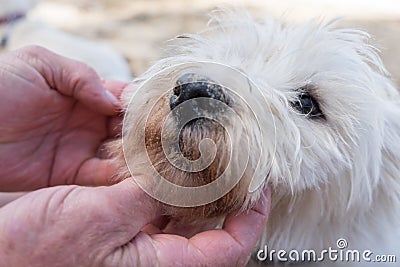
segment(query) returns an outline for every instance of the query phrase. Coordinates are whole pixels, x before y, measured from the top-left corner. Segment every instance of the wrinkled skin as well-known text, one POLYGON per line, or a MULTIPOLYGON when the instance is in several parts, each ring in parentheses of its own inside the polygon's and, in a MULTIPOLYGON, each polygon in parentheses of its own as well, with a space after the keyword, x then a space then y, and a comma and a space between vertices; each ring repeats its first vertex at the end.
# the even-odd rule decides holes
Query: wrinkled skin
MULTIPOLYGON (((10 177, 6 180, 0 180, 1 191, 30 190, 48 186, 63 184, 104 184, 111 175, 111 169, 108 162, 95 157, 99 146, 109 135, 111 118, 107 115, 116 115, 119 107, 117 99, 107 98, 106 91, 96 73, 91 69, 82 63, 74 62, 56 55, 38 47, 29 47, 0 56, 0 142, 1 146, 0 161, 0 177, 10 177)), ((115 93, 120 92, 123 86, 119 83, 116 87, 115 93)))

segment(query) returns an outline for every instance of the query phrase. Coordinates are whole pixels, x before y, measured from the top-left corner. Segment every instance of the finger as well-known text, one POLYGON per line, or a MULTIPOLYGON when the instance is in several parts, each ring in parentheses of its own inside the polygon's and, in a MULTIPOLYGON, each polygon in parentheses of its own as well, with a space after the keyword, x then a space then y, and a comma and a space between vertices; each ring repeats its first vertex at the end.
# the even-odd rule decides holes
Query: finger
POLYGON ((109 185, 113 184, 117 181, 115 178, 119 168, 113 160, 107 159, 94 158, 90 158, 83 163, 79 169, 74 179, 73 184, 81 185, 86 186, 92 186, 109 185))
POLYGON ((232 215, 228 216, 224 223, 223 229, 227 232, 244 247, 249 244, 253 243, 255 244, 266 224, 270 210, 271 198, 271 193, 268 187, 262 194, 256 205, 247 213, 243 213, 238 215, 232 215), (253 227, 249 228, 249 222, 253 227))
MULTIPOLYGON (((157 218, 161 216, 159 206, 157 201, 151 197, 140 188, 133 179, 126 179, 121 182, 112 186, 99 188, 104 197, 108 199, 112 209, 120 213, 119 217, 120 219, 118 223, 122 225, 127 224, 124 226, 130 229, 133 224, 135 233, 135 234, 145 226, 152 222, 157 218)), ((127 242, 134 236, 125 236, 127 242)))
POLYGON ((149 224, 145 226, 140 230, 143 232, 148 234, 149 235, 158 234, 162 234, 162 232, 159 228, 152 224, 149 224))
MULTIPOLYGON (((108 90, 116 97, 121 101, 121 97, 123 90, 130 84, 125 82, 113 80, 102 79, 102 82, 105 88, 108 90)), ((111 117, 108 122, 108 136, 111 137, 115 137, 120 135, 122 130, 122 125, 123 115, 124 114, 120 113, 115 116, 111 117)))
POLYGON ((205 256, 210 263, 216 263, 215 266, 235 266, 233 265, 244 266, 247 262, 254 247, 264 228, 265 229, 270 209, 270 193, 269 189, 262 194, 256 206, 247 212, 237 215, 232 215, 228 216, 224 224, 222 231, 215 230, 198 234, 191 239, 191 243, 193 248, 193 253, 197 253, 197 259, 201 262, 205 256), (226 251, 227 254, 225 259, 221 259, 221 251, 226 251), (225 260, 229 259, 230 263, 226 264, 225 260))
POLYGON ((1 207, 21 197, 27 193, 25 192, 0 192, 0 207, 1 207))
MULTIPOLYGON (((134 257, 140 255, 140 265, 149 266, 156 264, 160 266, 172 266, 172 263, 183 266, 245 266, 261 232, 265 228, 270 207, 270 194, 267 190, 260 198, 258 204, 249 211, 235 216, 232 215, 228 217, 222 230, 212 230, 201 233, 189 239, 177 235, 159 234, 155 234, 150 236, 144 233, 140 234, 124 248, 133 253, 124 253, 134 257)), ((124 259, 128 262, 133 259, 124 259)))
POLYGON ((132 96, 134 96, 137 90, 137 84, 133 82, 129 83, 123 83, 114 81, 106 80, 105 79, 106 85, 107 89, 108 88, 117 95, 118 95, 118 98, 121 102, 123 112, 124 111, 130 103, 132 96))
POLYGON ((152 225, 153 225, 160 229, 164 229, 167 226, 171 219, 169 216, 161 216, 157 218, 153 221, 152 220, 152 225))
MULTIPOLYGON (((137 186, 131 178, 113 186, 101 187, 59 186, 40 190, 30 193, 15 202, 0 209, 1 215, 8 214, 15 214, 14 210, 18 210, 21 217, 18 221, 20 226, 28 223, 33 231, 28 236, 22 232, 25 239, 18 240, 37 240, 30 238, 36 234, 39 241, 40 236, 45 237, 42 241, 48 244, 55 244, 51 251, 60 252, 53 255, 74 254, 74 262, 79 261, 83 262, 82 266, 96 266, 100 264, 88 264, 86 259, 100 258, 104 255, 108 255, 117 248, 124 246, 146 225, 159 216, 156 202, 137 186), (65 242, 64 246, 59 246, 59 242, 65 242), (36 214, 32 217, 28 214, 36 214), (24 220, 28 216, 28 220, 24 220)), ((61 266, 76 266, 72 262, 67 263, 61 266)), ((28 229, 26 226, 21 228, 28 229)))
MULTIPOLYGON (((152 222, 156 218, 160 216, 160 210, 158 206, 158 202, 145 193, 132 179, 126 179, 116 185, 91 188, 78 187, 85 189, 80 191, 80 195, 75 193, 73 203, 71 206, 72 211, 76 213, 83 207, 87 211, 85 216, 93 227, 89 227, 95 231, 98 238, 100 237, 102 243, 97 242, 98 249, 102 247, 110 253, 117 248, 124 246, 138 234, 142 228, 152 222)), ((83 218, 77 218, 82 222, 83 218)))
POLYGON ((117 99, 121 99, 121 95, 123 91, 125 88, 129 83, 120 81, 106 79, 102 79, 102 83, 104 87, 114 95, 117 99))
POLYGON ((219 219, 211 220, 206 221, 208 222, 198 223, 200 224, 190 225, 184 224, 178 220, 174 219, 171 219, 167 225, 163 229, 162 227, 164 233, 170 234, 174 234, 182 236, 188 238, 190 238, 201 232, 208 231, 206 230, 214 229, 220 224, 221 220, 220 217, 219 219))
POLYGON ((102 114, 109 115, 114 115, 120 110, 120 103, 117 98, 104 87, 99 76, 92 68, 81 62, 70 59, 56 54, 44 48, 37 46, 29 46, 16 51, 19 56, 26 60, 31 66, 37 70, 46 81, 50 88, 54 89, 64 95, 72 97, 78 100, 93 110, 102 114))

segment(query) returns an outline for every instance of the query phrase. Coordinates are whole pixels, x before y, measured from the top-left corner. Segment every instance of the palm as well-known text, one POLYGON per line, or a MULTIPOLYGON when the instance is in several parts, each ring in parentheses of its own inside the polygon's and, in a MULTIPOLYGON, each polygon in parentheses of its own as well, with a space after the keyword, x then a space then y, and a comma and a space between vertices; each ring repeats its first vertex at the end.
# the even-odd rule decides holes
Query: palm
POLYGON ((0 101, 5 104, 0 105, 0 177, 9 177, 6 184, 2 185, 2 190, 29 190, 53 185, 78 183, 83 184, 95 184, 95 181, 91 181, 98 171, 104 171, 102 160, 96 157, 97 150, 108 134, 108 123, 109 117, 93 111, 74 98, 62 94, 58 91, 50 88, 47 80, 43 78, 41 74, 28 64, 20 64, 15 74, 13 69, 7 70, 1 74, 6 76, 5 83, 0 84, 0 101), (26 73, 24 77, 17 74, 26 73))
MULTIPOLYGON (((58 184, 74 183, 79 173, 79 169, 83 167, 85 162, 95 157, 96 151, 100 144, 106 137, 106 120, 105 116, 98 115, 79 104, 74 104, 71 100, 67 100, 63 103, 66 109, 54 110, 48 110, 42 109, 40 112, 31 114, 24 119, 27 121, 13 126, 13 130, 19 133, 17 138, 13 140, 9 139, 6 153, 2 153, 0 160, 0 171, 7 176, 13 176, 15 181, 19 183, 23 180, 24 187, 26 186, 30 189, 58 184), (16 165, 8 161, 14 161, 19 158, 19 162, 16 165), (74 105, 72 109, 67 109, 71 105, 74 105), (47 117, 46 114, 53 114, 47 117), (38 122, 37 118, 42 118, 38 122)), ((12 185, 14 189, 16 185, 12 185)))

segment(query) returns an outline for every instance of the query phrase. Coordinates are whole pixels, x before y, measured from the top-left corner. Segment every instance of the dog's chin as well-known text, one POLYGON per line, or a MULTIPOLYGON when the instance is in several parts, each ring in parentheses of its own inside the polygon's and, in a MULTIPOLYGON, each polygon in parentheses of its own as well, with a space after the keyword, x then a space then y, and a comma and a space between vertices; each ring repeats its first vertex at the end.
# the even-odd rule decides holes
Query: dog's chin
MULTIPOLYGON (((169 111, 161 100, 160 106, 153 109, 153 113, 148 117, 150 118, 145 129, 145 142, 147 153, 152 164, 156 170, 163 178, 176 185, 187 187, 197 187, 209 184, 219 178, 227 169, 228 164, 231 159, 231 145, 229 136, 225 128, 213 120, 201 118, 188 122, 180 131, 173 127, 163 127, 166 116, 169 111), (210 164, 198 171, 187 171, 175 166, 166 155, 162 144, 161 135, 170 136, 179 135, 179 152, 183 157, 192 162, 198 160, 203 156, 200 149, 202 140, 208 139, 212 141, 216 150, 210 164)), ((243 178, 226 194, 220 198, 210 203, 195 207, 177 207, 164 204, 165 213, 184 224, 189 224, 221 217, 238 210, 242 208, 248 196, 248 191, 249 179, 243 178)), ((206 147, 205 154, 209 155, 206 147)))

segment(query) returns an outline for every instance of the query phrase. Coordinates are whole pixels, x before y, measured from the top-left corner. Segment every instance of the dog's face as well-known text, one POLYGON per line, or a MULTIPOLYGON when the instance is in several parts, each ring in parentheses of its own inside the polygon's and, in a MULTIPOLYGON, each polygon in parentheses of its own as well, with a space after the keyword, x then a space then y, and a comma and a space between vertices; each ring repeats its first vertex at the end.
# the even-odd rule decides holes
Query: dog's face
MULTIPOLYGON (((133 176, 149 175, 148 166, 150 162, 154 171, 170 182, 184 187, 200 187, 215 181, 221 176, 230 177, 233 182, 223 181, 214 184, 214 189, 221 193, 221 197, 199 206, 183 205, 179 207, 167 206, 167 213, 185 220, 216 217, 235 210, 248 208, 258 199, 260 191, 268 184, 272 187, 275 196, 296 195, 313 189, 336 192, 337 205, 346 206, 370 198, 379 177, 383 140, 384 118, 390 106, 387 101, 397 94, 388 80, 382 75, 385 71, 373 48, 366 43, 368 37, 365 33, 354 30, 335 30, 329 25, 321 26, 314 23, 298 26, 285 26, 279 21, 267 20, 259 23, 245 16, 239 18, 237 14, 226 14, 217 18, 218 23, 202 34, 179 36, 170 56, 160 61, 125 91, 125 102, 130 104, 127 108, 124 123, 124 153, 133 176)), ((197 193, 181 197, 197 199, 197 193)))

